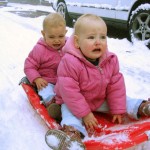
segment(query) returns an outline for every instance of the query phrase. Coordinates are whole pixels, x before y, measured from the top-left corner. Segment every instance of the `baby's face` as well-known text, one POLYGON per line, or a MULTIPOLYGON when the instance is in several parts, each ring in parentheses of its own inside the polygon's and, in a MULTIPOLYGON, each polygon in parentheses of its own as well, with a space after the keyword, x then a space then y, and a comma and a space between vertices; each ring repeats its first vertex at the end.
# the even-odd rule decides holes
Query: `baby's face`
POLYGON ((59 26, 57 27, 50 27, 44 31, 42 31, 42 33, 46 43, 48 43, 46 44, 54 49, 59 50, 60 50, 61 47, 64 46, 65 42, 65 36, 67 31, 65 26, 59 26))
POLYGON ((90 20, 89 19, 89 23, 88 20, 84 25, 84 22, 80 30, 81 32, 76 36, 75 34, 75 44, 79 47, 82 52, 84 56, 94 61, 98 58, 100 58, 105 52, 107 48, 107 28, 105 24, 103 22, 99 21, 92 21, 92 24, 90 20))

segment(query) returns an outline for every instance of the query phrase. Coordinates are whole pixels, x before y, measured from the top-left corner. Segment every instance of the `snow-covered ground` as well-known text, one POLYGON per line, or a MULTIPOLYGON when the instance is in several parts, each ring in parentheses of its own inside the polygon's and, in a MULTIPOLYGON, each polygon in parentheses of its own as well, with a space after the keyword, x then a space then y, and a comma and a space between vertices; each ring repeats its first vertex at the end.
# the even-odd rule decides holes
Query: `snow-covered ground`
MULTIPOLYGON (((9 3, 8 5, 9 7, 0 8, 0 150, 34 150, 32 149, 41 150, 49 150, 50 148, 46 145, 45 140, 45 134, 48 129, 44 122, 37 114, 30 105, 26 96, 26 95, 21 86, 18 85, 19 81, 24 75, 23 69, 24 61, 27 56, 29 52, 37 41, 41 36, 40 32, 44 15, 36 18, 32 18, 22 17, 18 15, 8 12, 9 11, 17 10, 19 11, 30 10, 34 11, 39 10, 46 10, 52 12, 54 11, 51 7, 41 6, 36 6, 17 4, 9 3)), ((127 95, 133 97, 147 99, 150 95, 150 64, 149 60, 150 56, 150 50, 139 42, 133 44, 126 39, 116 39, 108 37, 109 50, 116 53, 118 55, 120 62, 120 68, 124 75, 127 89, 127 95)), ((150 142, 147 142, 137 147, 131 149, 140 150, 149 150, 150 142)), ((72 33, 72 29, 68 27, 68 36, 72 33)))

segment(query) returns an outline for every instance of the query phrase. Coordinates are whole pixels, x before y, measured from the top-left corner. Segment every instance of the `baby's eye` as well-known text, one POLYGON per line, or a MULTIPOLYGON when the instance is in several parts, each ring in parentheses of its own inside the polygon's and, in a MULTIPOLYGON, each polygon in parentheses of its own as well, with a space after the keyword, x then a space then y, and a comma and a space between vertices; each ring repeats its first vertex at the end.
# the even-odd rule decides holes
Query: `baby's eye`
POLYGON ((63 38, 64 36, 65 35, 60 35, 59 38, 63 38))
POLYGON ((55 37, 53 36, 49 36, 50 39, 53 39, 55 37))
POLYGON ((94 39, 94 36, 89 36, 88 39, 94 39))
POLYGON ((100 39, 106 39, 106 36, 101 36, 100 39))

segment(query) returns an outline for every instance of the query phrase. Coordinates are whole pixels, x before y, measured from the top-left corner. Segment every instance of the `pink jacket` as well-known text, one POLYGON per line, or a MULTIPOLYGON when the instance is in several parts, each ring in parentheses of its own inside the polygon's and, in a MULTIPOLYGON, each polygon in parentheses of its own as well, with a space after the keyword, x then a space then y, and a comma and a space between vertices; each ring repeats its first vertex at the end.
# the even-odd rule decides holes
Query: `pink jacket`
POLYGON ((67 40, 63 50, 66 52, 61 61, 58 68, 58 79, 55 87, 56 97, 56 101, 60 104, 65 103, 74 115, 79 118, 86 116, 89 112, 94 111, 99 108, 104 101, 107 100, 111 115, 112 114, 122 114, 126 112, 126 93, 124 80, 123 76, 119 71, 119 65, 118 60, 116 55, 108 51, 106 53, 101 59, 98 66, 95 66, 84 58, 79 49, 75 49, 73 42, 73 36, 67 40))
POLYGON ((24 71, 27 77, 32 84, 35 78, 41 77, 44 79, 48 82, 54 84, 56 84, 57 76, 57 71, 58 65, 62 56, 62 51, 60 52, 48 46, 43 39, 44 38, 40 38, 39 40, 32 50, 29 54, 25 61, 24 67, 24 71))

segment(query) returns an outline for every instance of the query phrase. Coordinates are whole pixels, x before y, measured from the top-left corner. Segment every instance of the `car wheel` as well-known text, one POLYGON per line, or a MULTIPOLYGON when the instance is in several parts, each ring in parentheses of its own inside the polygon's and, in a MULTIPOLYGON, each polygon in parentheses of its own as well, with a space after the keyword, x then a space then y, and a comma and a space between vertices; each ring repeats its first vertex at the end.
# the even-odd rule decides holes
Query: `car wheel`
POLYGON ((145 42, 143 43, 149 47, 150 41, 150 4, 142 4, 144 5, 140 5, 136 10, 132 12, 132 14, 130 18, 129 25, 129 31, 132 43, 133 42, 136 40, 139 40, 145 42))
POLYGON ((66 4, 63 2, 59 2, 57 6, 57 12, 59 13, 64 17, 66 21, 66 25, 70 27, 72 27, 73 21, 73 20, 69 15, 68 13, 66 4))

